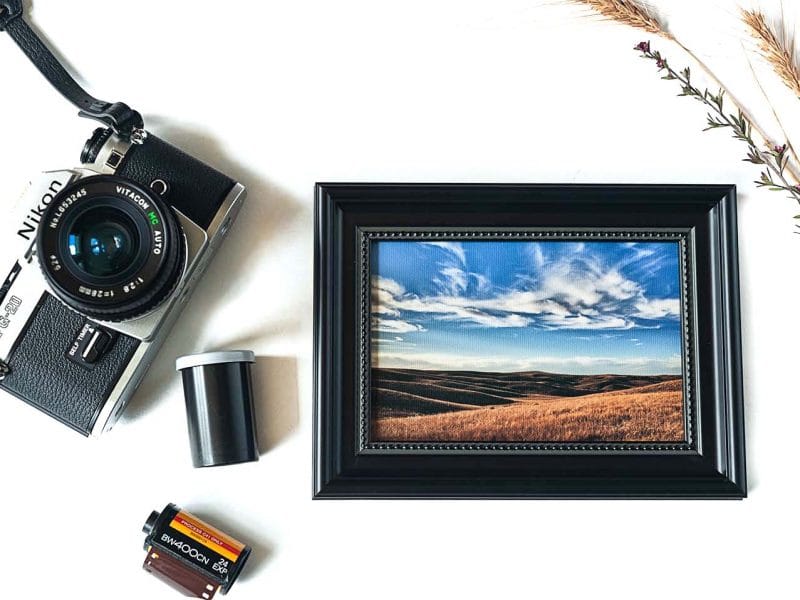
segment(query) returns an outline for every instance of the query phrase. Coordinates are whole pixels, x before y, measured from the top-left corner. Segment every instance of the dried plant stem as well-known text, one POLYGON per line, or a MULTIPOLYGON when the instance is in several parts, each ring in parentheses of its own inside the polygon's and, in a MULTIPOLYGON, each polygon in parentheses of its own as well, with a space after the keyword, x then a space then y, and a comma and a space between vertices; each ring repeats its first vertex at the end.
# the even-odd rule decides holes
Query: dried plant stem
MULTIPOLYGON (((723 108, 723 98, 726 92, 725 87, 708 66, 690 49, 674 36, 656 15, 638 0, 568 0, 573 3, 587 6, 605 18, 610 19, 659 36, 676 44, 704 71, 706 76, 720 88, 716 96, 706 89, 702 92, 691 83, 689 67, 679 73, 672 69, 658 51, 651 51, 650 42, 642 42, 634 48, 641 51, 644 57, 655 60, 660 71, 667 70, 664 79, 678 80, 683 88, 680 95, 690 96, 703 103, 711 111, 708 115, 708 129, 730 127, 735 138, 745 142, 749 148, 745 161, 765 166, 760 178, 754 182, 757 186, 787 193, 800 204, 800 178, 792 163, 791 156, 797 157, 788 142, 781 145, 774 144, 767 135, 744 110, 743 105, 728 94, 737 112, 727 114, 723 108), (754 132, 759 139, 758 145, 753 138, 754 132)), ((784 35, 783 44, 767 26, 761 13, 743 11, 743 17, 762 43, 762 49, 790 88, 795 89, 800 97, 800 71, 795 66, 793 41, 784 35)), ((785 134, 785 130, 770 102, 779 125, 785 134)))
MULTIPOLYGON (((763 144, 768 145, 772 144, 771 138, 766 133, 759 125, 757 121, 743 108, 743 104, 739 101, 714 74, 708 66, 692 51, 676 38, 672 37, 668 38, 681 48, 689 57, 693 59, 702 70, 704 75, 718 88, 725 91, 729 100, 743 115, 751 126, 753 131, 760 139, 763 144)), ((786 168, 787 171, 797 183, 800 183, 800 175, 790 163, 786 168)), ((781 129, 785 133, 783 126, 774 110, 772 111, 775 116, 781 129)), ((789 150, 796 160, 797 158, 794 154, 794 148, 790 145, 789 150)))
MULTIPOLYGON (((774 31, 767 23, 764 15, 761 11, 741 9, 741 18, 758 44, 761 53, 767 62, 771 64, 775 72, 791 92, 800 98, 800 68, 796 62, 794 38, 783 29, 779 32, 774 31)), ((748 56, 748 64, 758 87, 768 103, 787 141, 789 137, 781 120, 764 89, 748 56)), ((789 143, 795 161, 799 160, 793 143, 789 143)), ((792 165, 792 174, 796 173, 792 165)))
MULTIPOLYGON (((715 85, 722 89, 727 89, 724 85, 714 74, 707 64, 670 32, 665 23, 642 3, 635 0, 570 0, 571 2, 589 7, 605 18, 619 22, 657 35, 676 44, 680 48, 701 68, 707 78, 715 85)), ((770 138, 753 117, 744 109, 742 104, 731 94, 727 92, 729 98, 737 107, 764 144, 770 145, 770 138)), ((791 164, 786 166, 787 171, 796 182, 800 184, 800 176, 791 164)), ((794 149, 790 147, 789 151, 794 153, 794 149)))
MULTIPOLYGON (((762 95, 769 106, 774 118, 780 128, 781 132, 786 140, 793 158, 796 162, 797 156, 794 144, 793 144, 780 116, 768 96, 749 57, 746 57, 753 78, 762 95)), ((796 180, 796 172, 794 164, 791 158, 786 168, 796 180)))
POLYGON ((735 106, 737 112, 729 114, 723 109, 724 87, 715 95, 706 90, 702 91, 692 84, 688 67, 679 72, 670 67, 665 57, 655 50, 651 50, 649 42, 642 42, 634 48, 640 51, 644 57, 655 61, 659 71, 667 71, 662 79, 677 80, 681 85, 681 96, 690 96, 701 102, 711 111, 708 117, 706 130, 710 129, 730 127, 735 138, 745 142, 748 146, 748 155, 744 160, 756 164, 764 165, 767 169, 761 173, 761 178, 754 183, 760 187, 767 187, 772 190, 787 192, 800 204, 800 181, 789 169, 788 145, 769 145, 764 150, 753 139, 753 126, 739 106, 735 106), (788 180, 787 173, 794 180, 794 184, 788 180))

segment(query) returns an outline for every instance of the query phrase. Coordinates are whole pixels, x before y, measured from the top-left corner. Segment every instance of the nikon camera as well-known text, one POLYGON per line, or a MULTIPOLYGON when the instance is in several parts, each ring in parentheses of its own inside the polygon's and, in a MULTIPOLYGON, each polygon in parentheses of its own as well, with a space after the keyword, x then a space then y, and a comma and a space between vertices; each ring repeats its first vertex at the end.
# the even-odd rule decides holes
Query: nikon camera
POLYGON ((110 428, 126 406, 236 216, 246 195, 244 186, 143 130, 130 142, 102 127, 87 141, 81 156, 82 166, 71 170, 48 172, 32 182, 22 200, 21 212, 4 235, 13 237, 14 254, 0 256, 0 387, 84 435, 96 436, 110 428))

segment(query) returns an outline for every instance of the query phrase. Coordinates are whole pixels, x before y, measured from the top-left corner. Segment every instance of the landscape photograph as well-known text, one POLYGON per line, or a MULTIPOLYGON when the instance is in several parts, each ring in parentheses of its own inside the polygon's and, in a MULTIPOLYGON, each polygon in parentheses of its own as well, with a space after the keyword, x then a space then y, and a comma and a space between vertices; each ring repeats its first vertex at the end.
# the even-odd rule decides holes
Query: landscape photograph
POLYGON ((595 442, 677 443, 686 440, 681 307, 682 282, 679 243, 671 241, 609 241, 516 240, 444 241, 373 240, 370 265, 371 365, 370 397, 371 439, 377 442, 595 442))

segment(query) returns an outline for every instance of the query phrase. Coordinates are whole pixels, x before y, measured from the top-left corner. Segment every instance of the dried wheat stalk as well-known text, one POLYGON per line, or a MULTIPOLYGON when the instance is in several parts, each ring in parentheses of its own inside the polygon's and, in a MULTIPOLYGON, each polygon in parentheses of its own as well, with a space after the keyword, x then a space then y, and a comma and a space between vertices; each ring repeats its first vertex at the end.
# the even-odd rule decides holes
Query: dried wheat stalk
MULTIPOLYGON (((566 0, 571 3, 588 7, 607 19, 613 20, 656 35, 673 42, 689 55, 702 69, 707 77, 726 94, 729 100, 737 109, 764 146, 769 148, 777 146, 745 109, 741 103, 730 93, 704 62, 670 32, 665 24, 654 12, 641 2, 633 0, 566 0)), ((785 167, 787 174, 793 179, 795 184, 800 184, 800 175, 795 169, 793 161, 787 160, 785 167)), ((789 152, 795 160, 798 159, 793 148, 789 148, 789 152)))
MULTIPOLYGON (((607 19, 613 20, 662 37, 675 43, 693 59, 703 70, 708 78, 718 87, 725 90, 725 87, 706 64, 670 32, 664 22, 644 3, 634 0, 566 0, 571 3, 588 7, 607 19)), ((741 104, 726 90, 727 97, 737 105, 751 124, 755 132, 767 142, 769 139, 750 116, 743 109, 741 104)))
POLYGON ((790 90, 800 98, 800 71, 795 58, 794 38, 784 30, 779 33, 775 31, 767 24, 764 14, 759 11, 741 9, 742 19, 758 43, 760 49, 765 58, 773 67, 776 73, 790 90))
POLYGON ((628 0, 569 0, 574 3, 586 5, 605 18, 617 21, 662 37, 673 40, 673 36, 668 31, 666 27, 659 19, 646 5, 628 0))

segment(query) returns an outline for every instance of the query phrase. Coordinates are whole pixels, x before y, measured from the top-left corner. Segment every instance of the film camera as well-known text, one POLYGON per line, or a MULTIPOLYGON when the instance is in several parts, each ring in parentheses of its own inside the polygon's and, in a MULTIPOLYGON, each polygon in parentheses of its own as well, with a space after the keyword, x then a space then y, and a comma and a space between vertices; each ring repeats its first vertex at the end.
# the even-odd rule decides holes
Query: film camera
POLYGON ((21 212, 5 235, 11 235, 17 252, 0 263, 0 387, 83 434, 98 435, 113 425, 142 379, 159 348, 240 209, 245 196, 244 186, 142 129, 126 140, 108 128, 99 128, 85 145, 79 168, 45 173, 30 185, 21 202, 21 212))

